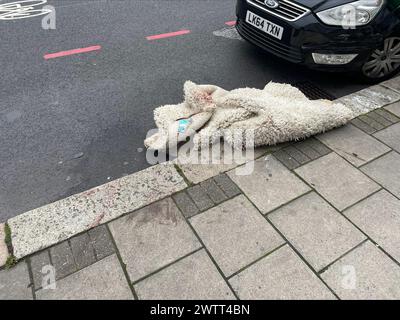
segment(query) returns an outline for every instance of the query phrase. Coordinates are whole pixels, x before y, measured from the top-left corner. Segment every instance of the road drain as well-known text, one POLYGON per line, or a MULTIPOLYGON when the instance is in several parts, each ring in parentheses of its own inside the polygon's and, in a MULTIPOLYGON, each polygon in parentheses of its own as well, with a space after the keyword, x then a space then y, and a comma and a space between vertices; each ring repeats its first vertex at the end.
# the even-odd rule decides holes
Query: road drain
POLYGON ((303 81, 292 84, 296 87, 306 95, 309 99, 314 100, 322 99, 326 99, 331 101, 336 99, 336 97, 329 93, 324 90, 313 83, 309 81, 303 81))

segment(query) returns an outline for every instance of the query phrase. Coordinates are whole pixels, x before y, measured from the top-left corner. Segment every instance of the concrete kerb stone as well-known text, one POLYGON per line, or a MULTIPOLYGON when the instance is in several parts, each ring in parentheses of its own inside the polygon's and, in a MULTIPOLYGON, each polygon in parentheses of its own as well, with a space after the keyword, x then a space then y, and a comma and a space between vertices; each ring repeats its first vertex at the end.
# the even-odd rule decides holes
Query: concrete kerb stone
POLYGON ((336 101, 344 104, 353 111, 355 117, 356 117, 400 100, 400 93, 389 88, 381 85, 377 85, 362 90, 339 99, 336 101))
POLYGON ((15 257, 18 259, 55 244, 96 226, 110 221, 124 214, 128 213, 185 189, 187 185, 171 163, 157 165, 98 187, 17 216, 9 220, 15 257))
MULTIPOLYGON (((162 199, 184 189, 188 186, 185 181, 198 183, 221 173, 232 169, 232 165, 224 166, 214 171, 209 164, 203 171, 211 170, 211 174, 202 174, 198 181, 185 177, 187 168, 175 161, 153 166, 144 170, 45 206, 30 211, 10 219, 8 223, 11 229, 14 252, 15 257, 19 259, 51 246, 96 226, 113 220, 123 215, 162 199)), ((389 105, 400 100, 400 91, 392 84, 400 81, 400 77, 385 83, 368 88, 339 99, 336 101, 343 103, 354 111, 355 116, 389 105)), ((255 151, 255 159, 286 146, 282 144, 281 146, 274 146, 255 151)))

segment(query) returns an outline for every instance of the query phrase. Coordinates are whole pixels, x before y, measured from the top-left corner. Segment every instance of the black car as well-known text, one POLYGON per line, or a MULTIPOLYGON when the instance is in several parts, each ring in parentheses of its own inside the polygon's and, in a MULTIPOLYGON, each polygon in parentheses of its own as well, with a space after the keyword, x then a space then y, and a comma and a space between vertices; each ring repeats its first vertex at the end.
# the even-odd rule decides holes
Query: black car
POLYGON ((390 78, 400 70, 400 16, 399 12, 400 0, 304 0, 238 0, 236 9, 237 19, 236 27, 240 35, 245 39, 271 53, 294 63, 303 64, 312 68, 330 71, 343 71, 358 72, 364 79, 374 82, 390 78))

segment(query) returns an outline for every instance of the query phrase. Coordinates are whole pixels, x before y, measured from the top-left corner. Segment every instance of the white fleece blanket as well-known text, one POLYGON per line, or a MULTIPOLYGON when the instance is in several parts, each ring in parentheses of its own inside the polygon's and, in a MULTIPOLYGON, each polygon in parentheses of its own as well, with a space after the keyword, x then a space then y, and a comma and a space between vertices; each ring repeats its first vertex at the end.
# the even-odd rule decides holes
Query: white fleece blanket
POLYGON ((298 89, 288 84, 268 83, 263 90, 252 88, 243 88, 227 91, 219 87, 211 85, 198 85, 188 80, 184 85, 184 102, 174 105, 167 105, 156 108, 154 112, 154 118, 159 132, 145 140, 145 146, 151 149, 160 150, 173 147, 191 137, 196 149, 206 146, 218 141, 222 138, 235 148, 242 148, 245 144, 242 138, 244 136, 253 137, 252 145, 255 147, 302 139, 344 125, 354 117, 352 111, 343 105, 326 100, 310 100, 298 89), (238 135, 238 131, 244 134, 238 135))

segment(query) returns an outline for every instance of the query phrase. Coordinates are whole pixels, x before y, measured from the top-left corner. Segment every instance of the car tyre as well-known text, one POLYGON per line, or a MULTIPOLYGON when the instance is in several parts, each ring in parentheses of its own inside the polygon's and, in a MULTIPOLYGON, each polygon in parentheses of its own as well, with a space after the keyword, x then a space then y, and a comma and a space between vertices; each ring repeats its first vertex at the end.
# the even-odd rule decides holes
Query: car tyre
POLYGON ((372 51, 372 52, 362 67, 360 71, 360 76, 363 81, 369 83, 378 83, 386 80, 391 78, 395 75, 400 72, 400 37, 388 37, 384 42, 382 46, 372 51))

